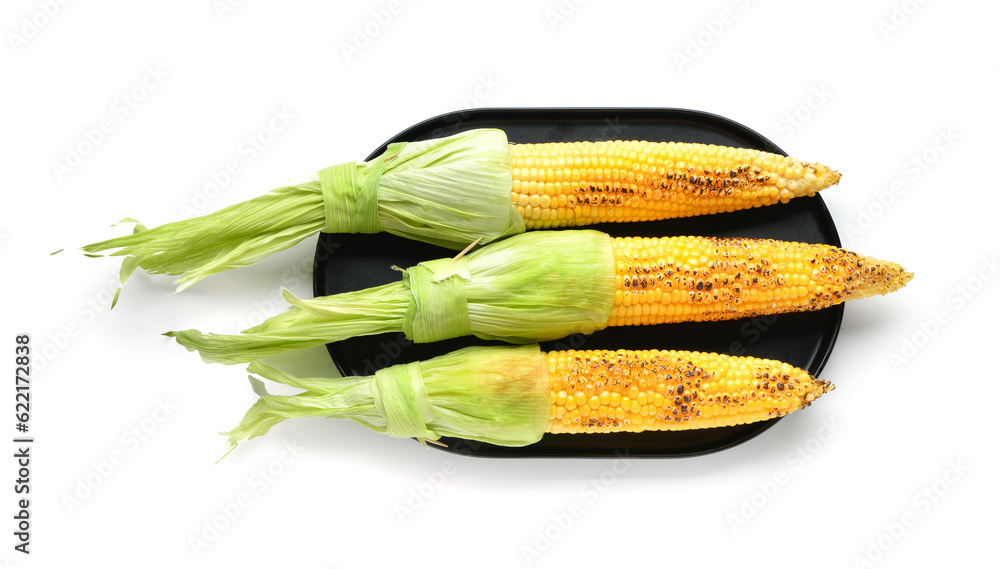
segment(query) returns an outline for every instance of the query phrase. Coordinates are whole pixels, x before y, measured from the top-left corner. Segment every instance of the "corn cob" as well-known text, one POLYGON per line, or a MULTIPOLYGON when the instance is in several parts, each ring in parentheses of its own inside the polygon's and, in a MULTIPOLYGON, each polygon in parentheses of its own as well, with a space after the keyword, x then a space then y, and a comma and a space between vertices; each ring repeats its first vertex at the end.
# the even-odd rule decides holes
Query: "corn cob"
POLYGON ((369 289, 303 301, 284 291, 292 308, 239 335, 204 334, 194 330, 167 333, 189 350, 197 350, 207 362, 241 363, 276 353, 338 341, 352 336, 403 331, 410 340, 421 343, 473 334, 481 338, 521 343, 552 340, 576 333, 588 334, 606 327, 730 319, 820 309, 849 300, 884 294, 902 287, 913 276, 897 264, 866 257, 834 246, 756 239, 692 237, 650 238, 614 238, 593 230, 538 231, 515 236, 477 250, 467 258, 430 261, 406 270, 401 281, 369 289))
POLYGON ((696 321, 712 321, 822 309, 848 300, 886 294, 903 287, 913 276, 896 263, 882 261, 830 245, 742 238, 672 237, 668 238, 614 238, 613 243, 616 271, 615 299, 608 325, 614 326, 696 321))
POLYGON ((778 417, 808 405, 817 397, 834 387, 830 384, 810 377, 808 373, 786 363, 749 357, 736 357, 711 353, 668 351, 586 350, 546 352, 551 382, 551 410, 547 433, 592 433, 637 432, 653 430, 682 430, 743 424, 778 417))
POLYGON ((306 390, 294 396, 270 396, 258 379, 250 378, 259 398, 236 428, 227 433, 231 449, 240 441, 260 436, 286 418, 308 416, 347 418, 390 436, 435 440, 443 436, 475 440, 507 446, 521 446, 537 442, 544 433, 600 433, 684 430, 737 425, 776 418, 808 405, 834 386, 788 364, 772 360, 695 352, 609 350, 541 352, 537 345, 465 348, 430 360, 384 368, 373 376, 341 378, 298 378, 257 362, 250 365, 251 373, 306 390))
POLYGON ((291 246, 321 230, 330 233, 369 233, 384 232, 459 250, 480 238, 486 243, 534 228, 573 226, 610 221, 640 221, 717 213, 771 204, 814 193, 839 181, 839 174, 827 168, 760 151, 693 144, 615 141, 595 143, 509 144, 503 130, 476 129, 445 138, 390 145, 384 153, 370 162, 351 162, 320 170, 315 181, 279 188, 257 198, 196 218, 170 223, 149 229, 130 218, 123 221, 136 223, 134 234, 87 245, 81 249, 92 256, 105 251, 128 258, 120 277, 122 284, 137 266, 149 273, 179 275, 178 291, 213 273, 246 265, 291 246))
POLYGON ((654 220, 712 214, 787 202, 794 197, 809 196, 838 182, 841 174, 822 165, 805 163, 788 157, 751 149, 674 142, 617 141, 511 145, 513 171, 512 200, 528 229, 552 228, 610 222, 654 220))

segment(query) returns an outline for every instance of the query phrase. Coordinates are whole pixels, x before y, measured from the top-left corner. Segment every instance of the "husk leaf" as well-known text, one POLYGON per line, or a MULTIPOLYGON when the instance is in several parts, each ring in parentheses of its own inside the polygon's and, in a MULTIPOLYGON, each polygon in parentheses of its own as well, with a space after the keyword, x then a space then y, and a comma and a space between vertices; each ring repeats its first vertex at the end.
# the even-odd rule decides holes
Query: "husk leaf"
POLYGON ((458 250, 481 237, 485 243, 526 231, 524 221, 510 201, 512 178, 511 154, 505 132, 495 129, 474 129, 445 138, 407 143, 395 158, 389 161, 379 184, 378 205, 381 224, 386 232, 458 250))
POLYGON ((288 310, 236 335, 204 333, 194 330, 172 331, 164 334, 173 337, 189 351, 198 351, 204 362, 230 364, 245 363, 271 355, 291 350, 307 348, 355 336, 401 331, 410 295, 401 281, 370 289, 346 293, 329 298, 327 305, 330 311, 321 315, 316 314, 308 303, 299 299, 287 290, 282 290, 285 300, 292 305, 288 310))
POLYGON ((266 434, 270 428, 287 418, 316 416, 349 419, 381 433, 388 432, 387 416, 409 407, 421 409, 426 422, 412 433, 400 432, 388 433, 400 437, 424 436, 433 441, 442 436, 475 440, 504 446, 521 446, 537 442, 544 433, 549 420, 550 382, 546 360, 537 345, 511 346, 469 347, 418 363, 393 367, 400 370, 410 365, 421 384, 422 392, 413 391, 409 399, 377 401, 373 384, 375 376, 336 378, 299 378, 258 362, 253 362, 247 370, 264 378, 305 389, 302 393, 289 396, 269 395, 257 378, 251 377, 251 384, 260 398, 250 409, 236 428, 222 434, 228 437, 230 451, 239 442, 266 434))
POLYGON ((340 165, 355 169, 350 178, 350 187, 323 185, 319 179, 276 189, 260 197, 233 205, 209 214, 148 229, 138 224, 134 233, 81 247, 88 256, 113 249, 111 256, 134 256, 136 265, 151 274, 180 275, 176 282, 179 291, 212 274, 250 264, 266 256, 288 248, 327 227, 325 200, 343 200, 349 212, 359 192, 372 192, 377 207, 364 209, 379 219, 359 220, 356 216, 344 215, 345 225, 335 230, 344 232, 373 231, 379 229, 408 238, 459 249, 482 235, 486 241, 525 231, 524 223, 510 202, 511 161, 505 133, 494 128, 467 131, 451 137, 408 143, 386 159, 340 165), (366 184, 367 176, 375 171, 374 179, 366 184))
POLYGON ((138 224, 133 234, 88 245, 82 248, 87 254, 118 249, 109 255, 134 257, 136 265, 151 274, 181 275, 175 282, 178 292, 212 274, 250 264, 268 255, 288 248, 320 230, 323 225, 322 199, 318 182, 309 182, 304 184, 279 188, 257 198, 233 205, 208 215, 170 223, 149 229, 138 224))
POLYGON ((285 298, 293 307, 238 335, 207 334, 194 330, 170 333, 189 351, 197 350, 206 362, 240 363, 281 352, 325 344, 356 336, 402 331, 414 342, 430 342, 470 333, 481 338, 519 343, 554 340, 575 333, 588 334, 606 327, 613 306, 615 286, 614 258, 611 237, 593 230, 527 232, 490 244, 457 261, 444 259, 426 262, 406 270, 401 281, 365 290, 304 300, 285 291, 285 298), (468 328, 461 327, 458 316, 467 317, 468 328))

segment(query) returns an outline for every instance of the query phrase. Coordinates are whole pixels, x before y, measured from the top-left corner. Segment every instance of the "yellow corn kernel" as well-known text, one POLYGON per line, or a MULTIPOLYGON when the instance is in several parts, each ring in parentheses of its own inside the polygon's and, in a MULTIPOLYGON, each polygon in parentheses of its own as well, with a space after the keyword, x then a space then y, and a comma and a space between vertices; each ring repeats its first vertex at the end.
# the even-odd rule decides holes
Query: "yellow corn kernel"
POLYGON ((518 205, 528 229, 541 228, 543 218, 547 227, 579 226, 602 222, 643 221, 711 214, 786 202, 794 197, 809 196, 838 182, 841 174, 822 165, 801 162, 792 158, 751 149, 674 142, 608 141, 534 144, 511 144, 513 185, 511 202, 518 205), (550 196, 555 199, 529 201, 540 194, 550 196))
POLYGON ((864 256, 830 245, 743 238, 672 237, 668 238, 613 238, 616 273, 616 291, 608 326, 652 324, 687 321, 713 321, 825 308, 848 300, 888 293, 905 285, 913 276, 897 264, 864 256))
POLYGON ((589 433, 634 432, 657 430, 681 430, 734 425, 776 418, 806 406, 822 394, 833 389, 833 384, 811 377, 806 371, 778 361, 709 353, 650 350, 646 351, 572 350, 546 353, 552 378, 575 390, 589 384, 601 394, 608 393, 608 403, 593 409, 586 405, 577 410, 568 406, 574 400, 568 397, 563 405, 556 391, 552 392, 552 410, 547 431, 553 433, 589 433), (639 402, 648 394, 638 388, 641 381, 655 394, 651 404, 639 402), (638 398, 632 399, 624 394, 639 389, 638 398))

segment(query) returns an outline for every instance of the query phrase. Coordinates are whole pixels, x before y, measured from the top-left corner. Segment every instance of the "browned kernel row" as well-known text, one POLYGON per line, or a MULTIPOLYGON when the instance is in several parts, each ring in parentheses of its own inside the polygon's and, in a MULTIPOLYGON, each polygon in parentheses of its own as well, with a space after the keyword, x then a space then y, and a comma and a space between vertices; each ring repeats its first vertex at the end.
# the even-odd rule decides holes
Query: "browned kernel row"
POLYGON ((548 433, 596 433, 680 430, 736 425, 779 417, 808 405, 813 400, 833 388, 833 384, 811 377, 806 371, 778 361, 708 353, 673 351, 588 350, 547 352, 551 381, 551 409, 548 433))
POLYGON ((603 222, 643 221, 719 213, 785 202, 795 197, 811 195, 838 182, 841 174, 824 166, 758 150, 676 142, 612 141, 532 144, 512 144, 512 200, 529 229, 577 226, 603 222))
POLYGON ((881 261, 829 245, 740 238, 675 237, 671 238, 614 238, 613 245, 616 263, 616 293, 609 325, 616 326, 691 321, 710 321, 825 308, 847 300, 888 293, 903 286, 913 276, 896 263, 881 261))

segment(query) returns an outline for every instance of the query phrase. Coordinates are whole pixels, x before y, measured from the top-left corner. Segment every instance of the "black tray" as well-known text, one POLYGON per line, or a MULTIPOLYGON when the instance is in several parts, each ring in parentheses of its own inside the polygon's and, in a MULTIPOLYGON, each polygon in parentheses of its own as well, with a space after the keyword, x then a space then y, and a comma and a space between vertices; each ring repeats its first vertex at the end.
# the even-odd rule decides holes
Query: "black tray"
MULTIPOLYGON (((673 109, 480 109, 449 113, 418 124, 399 133, 366 159, 380 155, 389 143, 446 136, 469 129, 488 127, 503 128, 511 142, 526 143, 615 139, 694 142, 753 148, 784 154, 776 145, 748 128, 725 118, 697 111, 673 109)), ((843 315, 843 304, 819 311, 723 322, 608 328, 586 337, 579 335, 541 344, 544 350, 575 348, 594 349, 674 349, 708 351, 777 359, 819 374, 834 346, 843 315)), ((772 426, 778 419, 746 425, 689 431, 578 435, 546 435, 537 443, 523 447, 506 447, 442 437, 448 450, 479 456, 502 457, 607 457, 626 452, 630 456, 683 457, 718 451, 746 441, 772 426)), ((590 226, 615 236, 662 236, 691 235, 756 237, 841 245, 835 225, 820 196, 793 199, 789 203, 724 214, 663 221, 590 226)), ((407 267, 424 260, 455 256, 453 251, 388 235, 323 234, 318 239, 314 270, 314 294, 318 296, 366 288, 400 279, 392 265, 407 267)), ((327 346, 333 360, 343 375, 369 375, 381 367, 425 359, 469 345, 491 343, 470 337, 429 344, 413 345, 401 333, 354 338, 327 346)))

